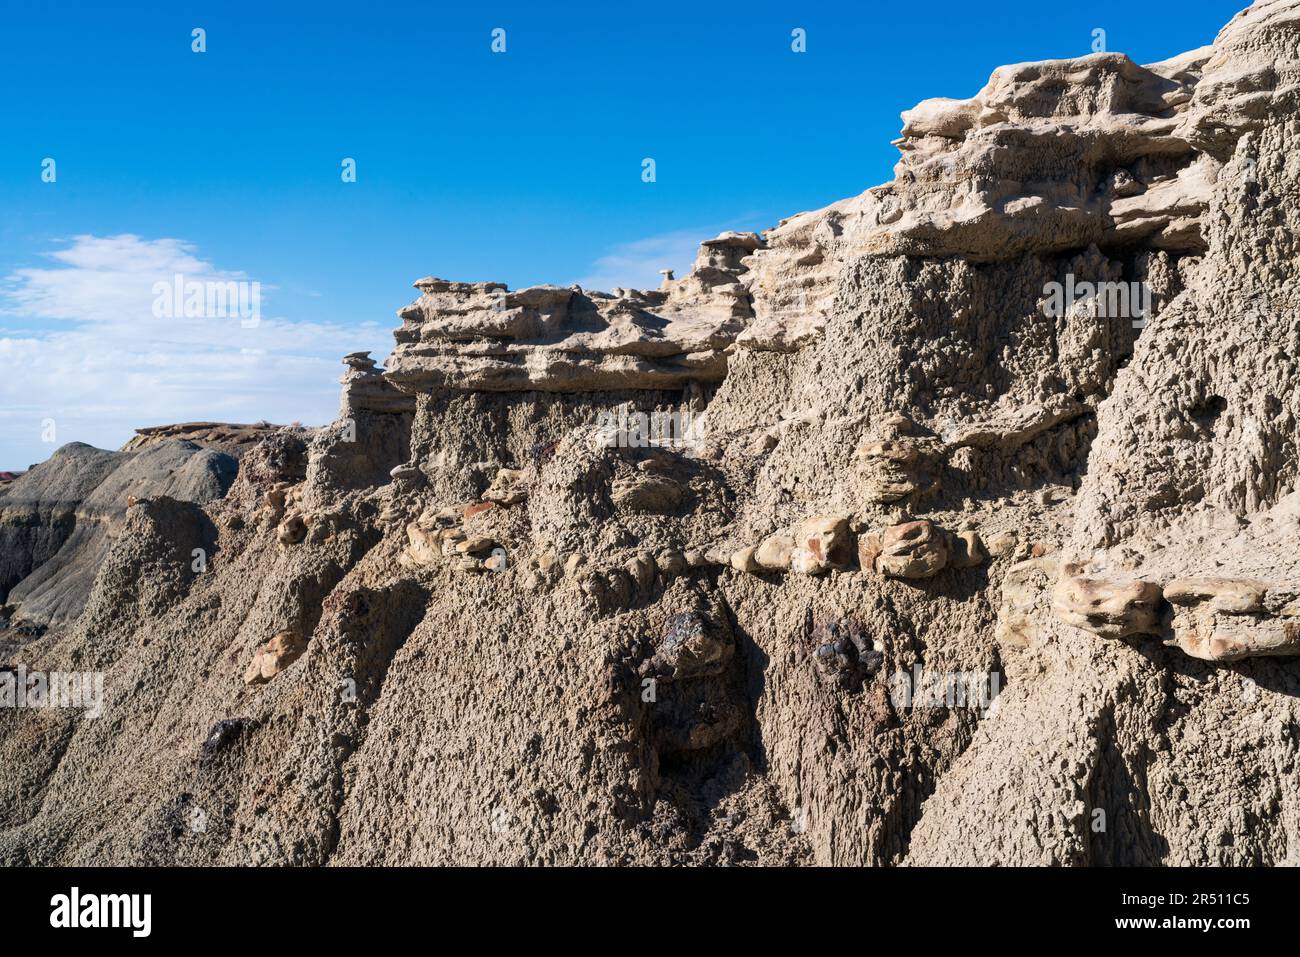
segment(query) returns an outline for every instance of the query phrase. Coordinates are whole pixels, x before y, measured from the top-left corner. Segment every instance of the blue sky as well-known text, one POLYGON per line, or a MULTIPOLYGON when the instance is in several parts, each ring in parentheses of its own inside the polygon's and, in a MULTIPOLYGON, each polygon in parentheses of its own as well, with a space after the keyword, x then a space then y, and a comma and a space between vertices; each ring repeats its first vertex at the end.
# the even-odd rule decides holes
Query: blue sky
POLYGON ((661 266, 685 269, 697 241, 725 228, 759 229, 891 179, 900 112, 928 96, 972 96, 998 64, 1087 54, 1096 27, 1105 28, 1107 47, 1148 63, 1207 43, 1242 4, 1234 2, 936 3, 557 4, 315 3, 298 7, 261 3, 35 3, 3 0, 0 83, 0 468, 24 468, 67 440, 118 446, 139 426, 192 418, 324 422, 334 417, 341 354, 366 347, 386 356, 397 309, 415 297, 409 283, 424 275, 510 283, 645 284, 661 266), (260 282, 265 320, 256 330, 210 320, 162 323, 150 311, 149 279, 177 272, 260 282), (791 52, 793 28, 807 31, 807 53, 791 52), (357 163, 356 183, 340 181, 345 156, 357 163), (492 31, 506 30, 506 53, 491 52, 492 31), (195 27, 206 30, 206 53, 190 50, 195 27), (55 159, 57 181, 42 182, 42 160, 55 159), (640 179, 645 157, 656 162, 656 182, 640 179))

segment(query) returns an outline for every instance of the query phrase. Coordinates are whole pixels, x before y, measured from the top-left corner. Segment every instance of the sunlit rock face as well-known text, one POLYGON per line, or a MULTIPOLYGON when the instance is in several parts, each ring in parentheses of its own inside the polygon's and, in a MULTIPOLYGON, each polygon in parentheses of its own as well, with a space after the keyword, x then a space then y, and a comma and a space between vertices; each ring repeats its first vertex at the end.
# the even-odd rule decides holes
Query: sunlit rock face
POLYGON ((1300 489, 1299 185, 1300 0, 1266 0, 1237 16, 1208 47, 1146 67, 1114 53, 1001 67, 970 100, 928 100, 905 114, 893 181, 758 233, 727 233, 704 242, 689 273, 654 290, 598 290, 421 279, 382 367, 363 352, 346 356, 339 420, 320 427, 158 426, 123 453, 71 447, 0 489, 1 663, 104 673, 104 718, 0 710, 0 862, 158 864, 1275 864, 1295 861, 1294 730, 1300 723, 1300 489), (176 827, 182 803, 210 817, 202 835, 176 827))
POLYGON ((680 280, 666 279, 661 290, 615 290, 612 294, 546 285, 510 292, 500 283, 461 283, 429 278, 416 281, 421 297, 398 313, 404 324, 396 333, 397 344, 386 378, 410 393, 445 388, 467 391, 579 391, 636 389, 679 389, 692 382, 716 384, 726 375, 726 350, 752 316, 749 292, 741 281, 745 269, 740 260, 761 243, 755 234, 727 233, 704 243, 689 275, 680 280))

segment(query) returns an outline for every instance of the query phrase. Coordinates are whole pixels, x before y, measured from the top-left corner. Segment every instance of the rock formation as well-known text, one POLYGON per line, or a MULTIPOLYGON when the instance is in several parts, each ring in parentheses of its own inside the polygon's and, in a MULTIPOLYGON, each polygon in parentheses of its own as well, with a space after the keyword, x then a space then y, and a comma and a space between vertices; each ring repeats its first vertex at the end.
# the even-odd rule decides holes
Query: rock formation
POLYGON ((250 446, 284 427, 267 423, 239 424, 212 422, 191 422, 141 428, 136 430, 136 435, 122 447, 122 452, 136 451, 169 440, 185 440, 207 448, 214 448, 238 456, 250 446))
POLYGON ((76 442, 65 446, 11 484, 0 498, 0 601, 22 606, 22 619, 43 626, 70 622, 78 617, 127 511, 143 499, 137 496, 168 496, 200 505, 221 498, 235 478, 238 463, 233 455, 186 440, 169 438, 140 443, 134 440, 121 452, 106 452, 76 442))
POLYGON ((0 490, 0 581, 9 599, 0 621, 48 625, 0 634, 0 663, 105 673, 105 718, 62 710, 0 713, 0 862, 17 863, 1276 864, 1300 859, 1295 731, 1300 724, 1300 327, 1294 307, 1300 198, 1292 159, 1300 101, 1300 0, 1259 0, 1202 49, 1145 67, 1116 52, 1000 68, 971 100, 929 100, 906 113, 894 181, 756 234, 731 232, 704 242, 689 274, 648 292, 420 279, 383 370, 363 352, 347 356, 340 420, 319 430, 269 429, 231 458, 175 440, 115 454, 72 445, 0 490), (202 831, 184 825, 191 808, 204 810, 202 831))

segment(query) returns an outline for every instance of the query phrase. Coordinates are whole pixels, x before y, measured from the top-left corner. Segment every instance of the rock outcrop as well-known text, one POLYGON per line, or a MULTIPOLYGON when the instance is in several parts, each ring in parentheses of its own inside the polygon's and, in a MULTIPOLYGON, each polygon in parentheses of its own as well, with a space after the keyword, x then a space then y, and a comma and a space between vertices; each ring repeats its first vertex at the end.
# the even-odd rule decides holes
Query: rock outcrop
POLYGON ((340 419, 324 428, 272 430, 242 445, 238 458, 179 441, 118 453, 69 446, 0 491, 0 656, 35 667, 102 671, 107 718, 0 711, 0 862, 158 864, 1271 864, 1293 861, 1300 837, 1293 731, 1300 722, 1300 432, 1296 147, 1300 96, 1300 0, 1259 0, 1202 49, 1145 67, 1116 52, 1004 67, 970 100, 929 100, 906 113, 895 180, 756 234, 730 232, 704 243, 690 274, 653 290, 594 290, 421 279, 382 370, 365 352, 347 356, 340 419), (181 798, 209 816, 203 834, 174 826, 181 798))
POLYGON ((360 352, 347 355, 342 362, 349 368, 340 381, 343 387, 341 399, 340 418, 348 421, 363 413, 402 414, 412 414, 415 410, 415 397, 397 389, 383 374, 384 370, 379 368, 368 352, 360 352))
POLYGON ((1164 586, 1163 597, 1176 608, 1171 625, 1174 645, 1191 656, 1210 661, 1231 661, 1251 656, 1274 655, 1300 655, 1300 596, 1295 589, 1277 589, 1257 580, 1201 576, 1175 579, 1164 586))
POLYGON ((108 452, 77 443, 68 444, 14 482, 0 499, 0 599, 21 607, 21 619, 43 625, 71 622, 81 613, 98 572, 130 507, 148 498, 162 495, 199 505, 221 498, 235 478, 237 461, 231 454, 181 439, 165 439, 136 445, 133 451, 108 452))
POLYGON ((136 429, 136 435, 123 446, 121 451, 127 452, 136 451, 171 440, 189 441, 204 448, 214 448, 238 457, 246 449, 284 427, 267 423, 241 424, 214 422, 187 422, 136 429))
POLYGON ((388 380, 411 393, 444 387, 464 391, 543 391, 566 392, 627 389, 680 389, 691 383, 717 383, 726 375, 726 351, 752 315, 749 292, 742 282, 742 257, 761 243, 755 234, 728 233, 704 243, 689 276, 665 282, 662 291, 617 290, 610 294, 544 285, 512 292, 499 282, 466 283, 427 278, 414 283, 421 297, 398 313, 404 324, 396 333, 397 346, 388 365, 388 380))

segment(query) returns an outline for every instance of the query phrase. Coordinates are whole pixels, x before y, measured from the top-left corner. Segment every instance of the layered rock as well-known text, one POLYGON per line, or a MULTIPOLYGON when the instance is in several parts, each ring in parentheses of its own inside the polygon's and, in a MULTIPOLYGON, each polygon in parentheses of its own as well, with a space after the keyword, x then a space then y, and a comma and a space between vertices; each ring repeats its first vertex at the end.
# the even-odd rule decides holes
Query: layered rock
POLYGON ((379 368, 368 352, 357 352, 344 357, 343 362, 349 369, 340 380, 342 387, 340 416, 345 419, 352 419, 362 413, 409 414, 415 411, 414 397, 397 389, 384 375, 384 370, 379 368))
POLYGON ((0 600, 4 600, 11 589, 58 552, 76 526, 78 507, 126 456, 79 443, 71 443, 55 451, 48 460, 12 482, 0 503, 0 600))
POLYGON ((108 452, 78 443, 67 444, 12 484, 0 502, 0 600, 16 605, 21 619, 42 624, 75 621, 87 600, 97 574, 131 506, 159 496, 200 504, 220 498, 236 477, 237 461, 232 455, 185 440, 155 438, 132 451, 108 452))
MULTIPOLYGON (((1294 329, 1249 307, 1290 308, 1299 196, 1287 171, 1295 133, 1299 4, 1274 0, 1251 7, 1207 49, 1143 68, 1116 53, 1003 67, 973 99, 928 101, 907 114, 895 181, 756 235, 727 234, 705 243, 689 275, 652 291, 597 291, 422 280, 383 373, 365 353, 348 356, 341 421, 315 431, 279 431, 247 449, 227 494, 200 507, 138 487, 79 617, 5 649, 50 666, 89 661, 106 672, 108 722, 0 713, 0 860, 42 863, 1276 864, 1294 852, 1297 808, 1288 791, 1300 685, 1293 673, 1300 508, 1294 329), (1049 309, 1047 286, 1070 278, 1085 283, 1147 282, 1153 289, 1146 323, 1097 315, 1086 301, 1049 309), (640 442, 610 416, 708 415, 686 442, 640 442), (204 836, 175 836, 180 794, 214 819, 204 836), (217 557, 203 574, 180 562, 197 547, 217 557)), ((36 495, 41 523, 66 512, 36 495)))
POLYGON ((760 243, 754 234, 728 233, 704 243, 689 276, 666 281, 661 291, 616 290, 611 294, 544 285, 511 292, 501 283, 467 283, 428 278, 416 281, 421 297, 398 313, 404 325, 396 332, 397 346, 388 364, 387 379, 409 393, 439 388, 467 391, 576 391, 634 389, 679 389, 691 383, 717 383, 726 375, 726 350, 752 315, 749 293, 742 282, 742 256, 760 243))
POLYGON ((1259 580, 1199 576, 1175 579, 1164 586, 1164 598, 1174 606, 1172 644, 1194 657, 1210 661, 1232 661, 1251 656, 1300 654, 1300 595, 1294 587, 1279 589, 1259 580))
POLYGON ((936 438, 916 435, 917 425, 905 416, 895 415, 888 418, 871 438, 864 442, 857 452, 867 479, 871 500, 878 504, 889 504, 932 489, 939 480, 939 469, 946 450, 943 443, 936 438))
POLYGON ((126 452, 137 451, 170 440, 188 441, 205 448, 214 448, 237 457, 250 447, 284 427, 267 423, 240 424, 204 421, 172 424, 136 429, 136 434, 121 449, 126 452))

